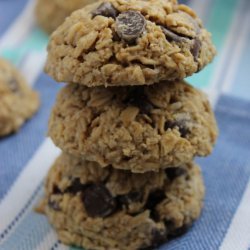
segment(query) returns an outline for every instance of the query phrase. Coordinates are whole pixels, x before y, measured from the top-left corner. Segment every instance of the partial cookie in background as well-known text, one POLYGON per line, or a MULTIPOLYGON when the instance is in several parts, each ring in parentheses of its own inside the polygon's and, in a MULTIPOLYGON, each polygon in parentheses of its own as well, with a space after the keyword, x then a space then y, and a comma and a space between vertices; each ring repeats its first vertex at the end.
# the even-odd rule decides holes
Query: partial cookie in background
POLYGON ((59 82, 72 82, 91 87, 103 85, 107 86, 144 85, 154 84, 162 80, 171 80, 183 79, 204 68, 214 58, 215 50, 211 40, 210 34, 203 26, 201 21, 189 7, 179 4, 174 0, 129 0, 125 1, 115 0, 108 0, 103 3, 95 3, 73 13, 53 34, 49 42, 47 63, 45 69, 47 73, 59 82))
POLYGON ((151 172, 143 174, 133 174, 128 171, 116 170, 111 167, 103 169, 97 163, 89 162, 72 157, 66 154, 62 154, 51 169, 47 178, 45 192, 45 197, 39 209, 46 214, 59 235, 59 239, 64 243, 89 249, 116 249, 123 250, 152 249, 162 244, 170 238, 184 233, 199 216, 203 205, 204 191, 204 185, 199 167, 193 163, 185 164, 178 168, 171 168, 157 173, 151 172))
POLYGON ((69 84, 59 92, 55 106, 52 112, 49 124, 49 135, 58 147, 78 157, 97 162, 103 167, 111 165, 115 168, 126 169, 135 172, 157 171, 162 168, 177 166, 192 161, 194 156, 205 156, 211 153, 217 137, 217 127, 213 112, 205 94, 183 81, 178 82, 163 82, 153 85, 141 87, 118 87, 108 88, 102 87, 90 88, 75 84, 69 84))
POLYGON ((27 84, 25 80, 21 74, 8 62, 0 58, 0 136, 4 136, 17 131, 27 119, 31 118, 34 113, 38 110, 39 104, 39 99, 38 94, 31 89, 27 84))
POLYGON ((73 11, 85 6, 85 5, 95 2, 94 0, 37 0, 36 9, 35 8, 36 18, 39 25, 45 32, 49 34, 53 32, 58 26, 62 24, 66 17, 70 15, 73 11))

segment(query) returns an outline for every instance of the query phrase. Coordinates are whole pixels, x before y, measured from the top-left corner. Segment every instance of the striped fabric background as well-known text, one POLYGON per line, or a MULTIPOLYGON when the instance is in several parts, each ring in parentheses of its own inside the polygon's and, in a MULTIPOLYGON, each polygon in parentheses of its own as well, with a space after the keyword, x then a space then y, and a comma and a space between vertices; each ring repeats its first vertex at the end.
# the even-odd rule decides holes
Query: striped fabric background
MULTIPOLYGON (((192 250, 211 250, 215 249, 228 250, 250 250, 250 24, 250 0, 182 0, 181 2, 188 4, 196 10, 213 36, 218 52, 217 59, 203 71, 188 79, 191 83, 207 92, 215 110, 220 129, 220 136, 213 155, 205 159, 196 159, 202 165, 207 189, 204 211, 200 219, 186 235, 161 247, 161 250, 183 249, 192 250)), ((42 102, 41 108, 37 115, 26 124, 18 134, 0 140, 0 250, 35 250, 77 249, 67 247, 59 243, 57 237, 44 216, 34 213, 33 208, 43 194, 42 182, 51 164, 60 153, 46 136, 47 120, 57 92, 61 85, 56 83, 42 72, 44 61, 46 57, 45 47, 48 40, 46 35, 36 27, 33 14, 34 0, 0 0, 0 55, 12 61, 25 75, 31 85, 40 93, 42 102)))

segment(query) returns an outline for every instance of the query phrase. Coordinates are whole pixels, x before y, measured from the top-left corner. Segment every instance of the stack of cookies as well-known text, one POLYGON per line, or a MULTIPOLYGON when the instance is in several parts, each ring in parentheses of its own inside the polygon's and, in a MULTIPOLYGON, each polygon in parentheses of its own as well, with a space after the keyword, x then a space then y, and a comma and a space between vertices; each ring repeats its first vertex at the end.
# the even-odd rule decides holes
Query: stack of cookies
POLYGON ((217 136, 217 127, 213 112, 205 95, 182 80, 200 70, 213 59, 215 52, 209 33, 204 29, 200 20, 191 9, 172 0, 108 0, 90 5, 73 13, 52 35, 48 48, 48 56, 45 71, 56 80, 68 83, 60 92, 50 118, 49 133, 54 143, 64 151, 52 167, 46 180, 46 192, 43 204, 44 211, 55 228, 62 242, 90 249, 115 249, 120 250, 153 249, 170 239, 184 233, 200 215, 204 196, 204 186, 200 169, 193 161, 194 156, 206 156, 210 154, 217 136))

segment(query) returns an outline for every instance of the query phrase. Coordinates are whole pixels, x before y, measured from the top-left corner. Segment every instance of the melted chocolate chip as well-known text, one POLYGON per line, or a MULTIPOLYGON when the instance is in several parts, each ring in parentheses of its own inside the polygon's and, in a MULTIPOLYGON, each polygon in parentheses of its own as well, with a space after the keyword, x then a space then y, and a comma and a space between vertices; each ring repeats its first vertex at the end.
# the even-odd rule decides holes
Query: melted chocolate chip
POLYGON ((111 3, 107 2, 103 3, 96 9, 96 10, 92 12, 93 17, 94 17, 98 15, 104 16, 107 17, 111 17, 115 19, 118 15, 119 13, 117 9, 115 9, 115 8, 111 3))
POLYGON ((138 107, 141 113, 149 114, 150 112, 153 108, 153 106, 148 99, 144 92, 143 88, 138 87, 134 87, 129 93, 127 97, 123 102, 128 105, 130 105, 138 107))
POLYGON ((174 222, 170 220, 167 220, 164 222, 168 231, 169 238, 174 238, 182 235, 185 234, 192 225, 192 223, 184 225, 183 226, 179 228, 175 228, 175 224, 174 222))
POLYGON ((198 60, 198 59, 200 52, 201 45, 202 45, 200 40, 197 38, 195 38, 193 43, 193 47, 191 48, 191 52, 194 58, 194 61, 197 62, 198 60))
POLYGON ((164 128, 165 130, 170 129, 172 129, 176 127, 178 128, 182 138, 183 137, 185 138, 190 132, 188 128, 187 129, 185 120, 182 120, 178 121, 166 121, 165 124, 164 128))
POLYGON ((146 24, 146 21, 143 15, 136 11, 130 10, 125 12, 124 12, 119 15, 116 20, 116 31, 119 37, 123 40, 129 43, 133 42, 144 32, 146 24))
POLYGON ((53 187, 52 194, 62 194, 61 190, 56 186, 54 185, 53 187))
POLYGON ((153 229, 152 232, 152 247, 157 247, 164 243, 167 239, 167 236, 165 231, 156 229, 153 229))
POLYGON ((76 192, 80 192, 84 191, 85 187, 86 189, 86 184, 83 184, 81 183, 79 178, 76 178, 70 186, 66 188, 67 189, 63 192, 68 192, 74 194, 78 193, 76 192))
POLYGON ((166 167, 165 172, 170 181, 172 181, 178 177, 186 174, 187 172, 184 168, 176 167, 169 167, 171 168, 167 168, 166 167))
POLYGON ((85 188, 82 199, 85 206, 85 208, 87 212, 90 217, 105 217, 110 215, 115 212, 115 211, 117 207, 117 203, 115 199, 112 196, 107 188, 102 184, 91 184, 85 188))
POLYGON ((170 42, 175 41, 173 42, 178 42, 178 43, 187 41, 187 38, 181 36, 168 29, 167 27, 161 26, 160 26, 167 40, 170 42))
POLYGON ((158 247, 163 244, 163 243, 167 241, 167 235, 165 231, 163 230, 161 230, 154 228, 151 233, 152 236, 151 241, 151 246, 143 247, 140 248, 140 250, 152 250, 158 247))
POLYGON ((143 195, 142 193, 138 191, 133 191, 135 192, 132 192, 126 195, 122 195, 117 197, 118 202, 121 208, 123 204, 127 206, 132 203, 135 202, 141 202, 143 199, 143 195))
POLYGON ((165 192, 162 190, 158 189, 149 194, 148 200, 147 201, 145 207, 150 210, 153 210, 156 206, 158 204, 165 199, 166 195, 165 197, 165 192))
POLYGON ((48 202, 48 206, 52 209, 56 211, 60 211, 61 210, 59 204, 55 201, 53 201, 49 200, 48 202))

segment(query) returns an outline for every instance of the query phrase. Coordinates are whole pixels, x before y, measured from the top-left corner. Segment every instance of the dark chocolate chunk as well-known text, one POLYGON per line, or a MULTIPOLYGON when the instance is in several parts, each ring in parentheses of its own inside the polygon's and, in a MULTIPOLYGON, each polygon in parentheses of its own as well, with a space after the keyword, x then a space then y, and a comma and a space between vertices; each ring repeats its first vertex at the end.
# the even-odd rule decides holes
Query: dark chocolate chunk
POLYGON ((56 211, 60 211, 61 210, 59 204, 55 201, 53 201, 49 200, 48 202, 48 206, 52 209, 56 211))
POLYGON ((165 127, 164 125, 165 130, 170 129, 168 128, 172 129, 176 127, 178 128, 182 138, 183 137, 185 138, 190 132, 188 128, 186 126, 186 122, 185 120, 182 120, 178 121, 166 121, 165 123, 165 127))
POLYGON ((165 222, 164 222, 168 231, 169 238, 174 238, 182 235, 185 234, 192 225, 192 223, 183 225, 182 227, 176 228, 175 227, 175 223, 171 220, 165 220, 165 222))
POLYGON ((8 82, 9 88, 10 88, 12 92, 17 92, 19 90, 19 86, 17 80, 15 78, 11 78, 8 82))
POLYGON ((115 9, 115 8, 111 3, 107 2, 103 3, 96 9, 96 10, 92 12, 93 17, 94 17, 98 15, 104 16, 107 17, 111 17, 115 19, 118 15, 119 13, 117 9, 115 9))
POLYGON ((52 192, 54 194, 62 194, 61 190, 56 186, 54 184, 52 192))
POLYGON ((151 210, 155 208, 155 206, 165 199, 166 195, 165 197, 165 192, 163 190, 159 189, 156 190, 151 193, 150 193, 145 206, 147 209, 151 210))
POLYGON ((121 195, 117 197, 118 202, 121 207, 122 207, 123 204, 127 206, 131 203, 136 202, 141 202, 143 199, 143 195, 142 193, 138 191, 133 191, 135 192, 132 192, 126 195, 121 195))
POLYGON ((167 27, 161 26, 160 26, 167 40, 170 42, 175 41, 173 42, 178 42, 178 43, 187 41, 187 38, 181 36, 168 29, 167 27))
POLYGON ((129 93, 127 97, 123 102, 126 104, 138 107, 141 113, 149 114, 150 112, 153 108, 154 107, 150 102, 144 92, 144 89, 140 87, 133 87, 129 93))
POLYGON ((83 184, 81 183, 79 178, 76 178, 70 186, 66 188, 64 192, 68 192, 74 194, 78 193, 76 192, 80 192, 84 191, 85 187, 86 189, 86 184, 83 184))
POLYGON ((119 15, 116 20, 116 31, 119 37, 123 40, 129 43, 135 41, 142 34, 145 29, 146 23, 146 21, 143 15, 136 11, 130 10, 125 12, 124 12, 119 15))
POLYGON ((166 242, 167 238, 166 232, 162 230, 157 229, 153 229, 152 232, 152 241, 151 246, 154 247, 154 248, 159 246, 165 242, 166 242))
POLYGON ((202 45, 200 40, 197 38, 195 38, 193 42, 193 47, 191 48, 191 52, 194 58, 194 61, 197 62, 198 60, 198 59, 200 52, 201 45, 202 45))
POLYGON ((144 247, 143 245, 140 249, 141 250, 151 250, 155 249, 161 245, 165 242, 167 241, 167 235, 165 231, 163 230, 158 229, 154 228, 151 233, 152 236, 151 241, 151 245, 149 246, 144 247))
POLYGON ((166 167, 165 172, 170 181, 172 181, 178 177, 183 175, 187 173, 187 172, 184 168, 176 167, 169 167, 171 168, 167 168, 166 167))
POLYGON ((120 42, 121 40, 117 33, 114 31, 112 33, 113 37, 113 41, 116 42, 120 42))
POLYGON ((116 211, 117 205, 116 201, 112 196, 107 188, 102 184, 91 184, 85 188, 82 199, 85 206, 85 208, 87 212, 90 217, 105 217, 110 215, 116 211))

